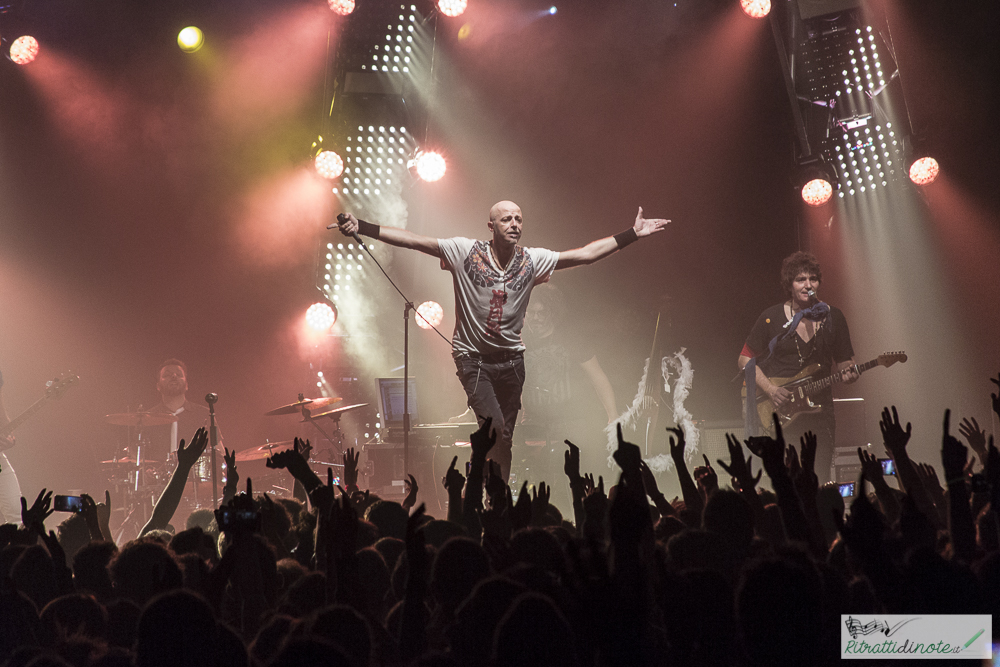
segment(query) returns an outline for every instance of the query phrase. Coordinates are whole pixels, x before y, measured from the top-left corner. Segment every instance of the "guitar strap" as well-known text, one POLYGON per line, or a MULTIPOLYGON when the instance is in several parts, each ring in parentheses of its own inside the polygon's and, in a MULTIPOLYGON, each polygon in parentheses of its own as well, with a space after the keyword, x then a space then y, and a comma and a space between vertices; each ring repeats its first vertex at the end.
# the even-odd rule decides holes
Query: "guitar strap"
MULTIPOLYGON (((827 303, 820 301, 808 308, 798 311, 791 320, 784 325, 785 331, 777 335, 769 342, 767 355, 761 360, 762 364, 772 355, 778 343, 792 335, 803 318, 818 322, 823 321, 831 310, 827 303)), ((759 435, 759 422, 756 411, 750 409, 751 388, 752 386, 756 395, 756 358, 752 356, 744 368, 746 395, 746 400, 744 404, 745 432, 746 438, 759 435)))

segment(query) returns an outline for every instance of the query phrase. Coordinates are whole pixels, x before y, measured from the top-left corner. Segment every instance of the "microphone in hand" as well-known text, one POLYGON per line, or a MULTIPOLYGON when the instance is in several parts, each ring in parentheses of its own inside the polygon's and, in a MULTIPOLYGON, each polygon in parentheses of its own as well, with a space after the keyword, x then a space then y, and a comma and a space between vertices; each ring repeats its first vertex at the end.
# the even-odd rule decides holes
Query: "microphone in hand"
MULTIPOLYGON (((350 234, 360 247, 365 247, 359 236, 356 230, 350 234)), ((344 212, 337 215, 337 219, 340 224, 344 224, 347 220, 347 216, 344 212)), ((361 223, 360 219, 358 222, 361 223)))

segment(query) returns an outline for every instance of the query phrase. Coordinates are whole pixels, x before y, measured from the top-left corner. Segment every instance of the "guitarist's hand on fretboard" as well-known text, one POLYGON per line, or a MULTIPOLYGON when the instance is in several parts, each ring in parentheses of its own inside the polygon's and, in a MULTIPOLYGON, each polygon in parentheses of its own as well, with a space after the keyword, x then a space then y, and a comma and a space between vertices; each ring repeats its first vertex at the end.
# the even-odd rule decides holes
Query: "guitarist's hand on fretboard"
POLYGON ((850 384, 855 382, 860 378, 860 374, 857 369, 857 365, 852 360, 847 363, 846 367, 841 368, 841 381, 845 384, 850 384))

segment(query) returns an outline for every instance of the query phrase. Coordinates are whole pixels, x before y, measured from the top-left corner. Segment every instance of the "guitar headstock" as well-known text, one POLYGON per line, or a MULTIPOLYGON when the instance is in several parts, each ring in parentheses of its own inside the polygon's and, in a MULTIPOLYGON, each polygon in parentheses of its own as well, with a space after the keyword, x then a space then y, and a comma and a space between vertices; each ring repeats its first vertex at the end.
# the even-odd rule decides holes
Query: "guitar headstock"
POLYGON ((70 387, 79 382, 79 376, 71 373, 67 373, 56 378, 46 384, 45 394, 46 398, 58 398, 70 387))
POLYGON ((905 352, 901 351, 894 352, 889 352, 879 355, 877 359, 878 365, 885 367, 888 367, 898 362, 905 363, 908 358, 905 352))

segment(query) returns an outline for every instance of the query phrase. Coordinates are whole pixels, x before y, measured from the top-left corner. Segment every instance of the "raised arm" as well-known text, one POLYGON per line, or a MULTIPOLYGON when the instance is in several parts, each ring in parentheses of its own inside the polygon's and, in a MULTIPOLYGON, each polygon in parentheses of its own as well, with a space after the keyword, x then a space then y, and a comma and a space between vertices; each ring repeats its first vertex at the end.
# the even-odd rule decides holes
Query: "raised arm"
POLYGON ((563 269, 595 262, 608 256, 636 240, 664 230, 671 220, 661 219, 645 219, 640 206, 634 225, 621 233, 611 236, 596 240, 582 247, 560 252, 555 269, 563 269))
POLYGON ((153 509, 152 515, 140 532, 139 538, 152 530, 166 528, 179 504, 190 472, 205 449, 208 443, 208 434, 205 428, 199 428, 186 448, 182 438, 177 450, 177 465, 166 487, 157 501, 153 509))
POLYGON ((394 227, 382 226, 366 222, 359 221, 352 213, 338 214, 338 222, 327 226, 327 230, 337 227, 342 234, 349 237, 356 233, 373 238, 394 246, 416 250, 435 257, 441 257, 437 239, 420 235, 405 229, 394 227))

